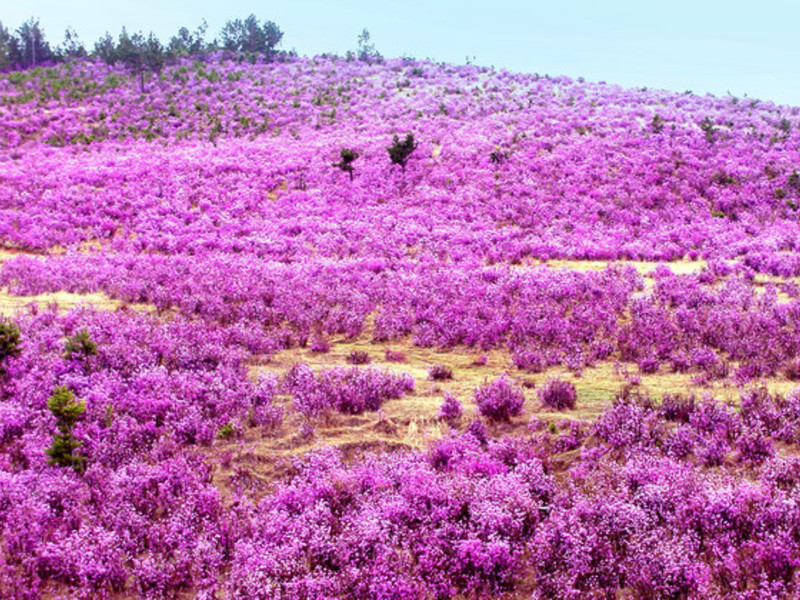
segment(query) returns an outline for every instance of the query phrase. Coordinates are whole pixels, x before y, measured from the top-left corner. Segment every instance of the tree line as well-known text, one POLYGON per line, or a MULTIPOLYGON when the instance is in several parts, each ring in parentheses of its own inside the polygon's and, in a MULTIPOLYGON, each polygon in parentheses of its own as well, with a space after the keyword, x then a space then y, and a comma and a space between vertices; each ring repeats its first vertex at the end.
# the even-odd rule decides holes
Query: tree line
MULTIPOLYGON (((109 64, 123 64, 140 77, 143 89, 145 72, 158 72, 169 61, 188 56, 201 57, 214 52, 223 51, 254 60, 260 56, 271 60, 283 53, 277 49, 283 37, 281 29, 272 21, 261 21, 252 14, 246 18, 227 21, 217 37, 207 41, 208 24, 204 21, 194 31, 182 26, 164 45, 152 32, 146 35, 141 32, 130 33, 124 26, 116 38, 107 31, 89 50, 71 27, 67 28, 62 42, 54 46, 48 41, 38 19, 30 18, 15 30, 10 30, 0 22, 0 71, 20 70, 85 58, 98 58, 109 64)), ((384 60, 371 41, 369 30, 364 28, 358 38, 357 52, 347 51, 347 60, 358 60, 371 63, 384 60)))
POLYGON ((98 40, 91 49, 87 48, 72 28, 67 28, 62 42, 54 46, 48 41, 38 19, 30 18, 15 30, 10 30, 0 22, 0 71, 25 69, 89 57, 98 58, 110 64, 122 63, 138 74, 142 74, 146 71, 158 71, 167 61, 187 56, 199 56, 218 51, 225 51, 254 58, 260 55, 272 60, 278 53, 277 47, 283 36, 281 29, 271 21, 262 22, 253 14, 246 18, 227 21, 217 37, 209 41, 206 37, 208 27, 205 21, 193 31, 183 26, 164 45, 154 33, 145 34, 141 32, 130 33, 124 26, 118 36, 113 36, 108 32, 98 40))

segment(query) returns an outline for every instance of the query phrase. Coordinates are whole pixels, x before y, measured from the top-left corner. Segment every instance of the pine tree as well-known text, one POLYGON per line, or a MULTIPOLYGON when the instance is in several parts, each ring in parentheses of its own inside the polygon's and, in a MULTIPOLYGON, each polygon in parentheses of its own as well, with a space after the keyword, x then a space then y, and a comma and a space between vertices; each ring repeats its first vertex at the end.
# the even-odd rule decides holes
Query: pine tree
POLYGON ((85 328, 66 340, 65 347, 65 351, 64 358, 71 360, 85 360, 90 356, 97 355, 97 344, 90 339, 88 331, 85 328))
POLYGON ((341 160, 333 165, 348 173, 351 181, 353 180, 355 167, 354 168, 353 163, 360 155, 359 153, 347 148, 342 148, 340 151, 340 156, 341 160))
POLYGON ((392 145, 387 148, 392 163, 400 165, 403 172, 405 171, 406 165, 409 157, 419 145, 415 142, 413 134, 409 133, 402 142, 396 133, 394 136, 392 145))
POLYGON ((52 446, 45 451, 49 457, 48 464, 64 467, 71 467, 77 472, 84 471, 86 458, 73 453, 83 443, 75 439, 73 433, 74 425, 85 411, 85 401, 76 402, 72 391, 64 385, 55 388, 53 395, 48 400, 48 408, 56 418, 59 432, 53 436, 52 446))
POLYGON ((0 321, 0 376, 5 373, 4 363, 7 358, 18 356, 21 352, 19 346, 20 334, 20 330, 14 323, 5 321, 0 321))

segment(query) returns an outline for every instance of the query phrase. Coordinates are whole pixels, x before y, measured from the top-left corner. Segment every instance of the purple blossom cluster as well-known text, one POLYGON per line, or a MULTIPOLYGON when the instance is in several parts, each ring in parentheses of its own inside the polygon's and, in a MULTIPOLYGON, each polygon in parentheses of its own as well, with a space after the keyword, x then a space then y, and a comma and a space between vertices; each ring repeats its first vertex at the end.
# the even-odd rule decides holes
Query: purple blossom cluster
POLYGON ((577 396, 575 387, 572 383, 555 378, 550 378, 537 392, 538 397, 544 406, 557 410, 573 409, 575 407, 577 396))
POLYGON ((449 392, 445 392, 443 401, 438 412, 438 418, 452 422, 457 420, 463 415, 463 406, 457 398, 449 392))
POLYGON ((521 415, 525 400, 524 392, 521 387, 505 374, 490 381, 485 381, 480 387, 475 390, 475 402, 481 415, 493 420, 508 421, 511 417, 521 415))
POLYGON ((288 370, 281 385, 281 389, 292 396, 295 410, 308 419, 320 417, 332 410, 350 414, 358 414, 368 411, 378 411, 386 400, 398 398, 414 390, 415 384, 413 377, 405 373, 397 374, 387 370, 373 367, 361 368, 355 367, 345 368, 337 367, 326 369, 315 375, 312 369, 305 363, 298 363, 288 370))
POLYGON ((86 597, 104 597, 128 587, 143 597, 169 596, 179 589, 211 586, 227 558, 229 537, 220 493, 211 482, 212 467, 202 454, 226 423, 268 431, 281 424, 281 409, 273 404, 277 382, 267 377, 252 383, 243 361, 246 352, 232 331, 204 327, 179 318, 167 323, 133 313, 78 310, 62 315, 49 311, 28 313, 19 318, 22 353, 6 360, 0 414, 1 467, 0 482, 0 536, 3 546, 0 585, 3 597, 23 599, 62 594, 71 587, 86 597), (45 453, 57 428, 46 402, 57 386, 65 386, 85 403, 85 412, 74 428, 86 466, 84 474, 49 464, 45 453), (64 355, 64 340, 84 328, 97 345, 97 354, 77 362, 64 355))

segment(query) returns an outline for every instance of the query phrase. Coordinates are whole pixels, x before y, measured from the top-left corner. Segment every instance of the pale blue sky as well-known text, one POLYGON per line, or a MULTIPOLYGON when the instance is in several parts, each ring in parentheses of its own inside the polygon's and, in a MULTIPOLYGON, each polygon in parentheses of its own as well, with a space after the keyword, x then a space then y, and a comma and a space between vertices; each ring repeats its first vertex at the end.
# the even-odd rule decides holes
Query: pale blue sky
POLYGON ((468 56, 479 64, 550 75, 565 75, 635 87, 645 86, 703 93, 744 95, 800 106, 800 1, 774 0, 716 2, 677 0, 656 3, 640 0, 518 2, 507 0, 482 1, 392 0, 383 1, 349 0, 333 1, 309 0, 200 2, 187 0, 124 2, 106 2, 98 0, 27 0, 0 8, 0 22, 14 28, 30 16, 38 16, 51 42, 61 41, 66 25, 72 25, 89 48, 107 30, 116 35, 123 24, 131 30, 153 31, 166 41, 182 24, 192 29, 205 17, 212 37, 217 34, 226 20, 254 13, 260 18, 275 21, 285 33, 283 47, 307 54, 354 49, 360 29, 367 27, 378 50, 386 56, 408 55, 463 64, 468 56))

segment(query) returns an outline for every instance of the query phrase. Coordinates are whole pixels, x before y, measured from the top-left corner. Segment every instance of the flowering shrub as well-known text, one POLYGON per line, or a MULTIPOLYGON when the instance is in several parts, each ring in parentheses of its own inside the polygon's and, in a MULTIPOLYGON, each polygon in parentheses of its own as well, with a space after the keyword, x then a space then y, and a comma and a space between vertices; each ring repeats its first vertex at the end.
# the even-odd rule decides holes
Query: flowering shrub
POLYGON ((401 352, 392 350, 387 348, 385 352, 385 360, 392 362, 401 362, 405 360, 405 355, 401 352))
POLYGON ((558 379, 550 378, 543 386, 538 389, 537 394, 539 399, 543 405, 556 410, 574 409, 577 397, 575 387, 572 383, 558 379))
POLYGON ((475 401, 481 414, 491 419, 505 421, 522 413, 525 397, 521 388, 517 385, 505 374, 489 382, 484 382, 475 392, 475 401))
POLYGON ((452 379, 453 376, 451 368, 440 364, 428 366, 428 379, 435 381, 443 380, 452 379))
POLYGON ((312 419, 323 415, 331 409, 346 413, 357 414, 367 411, 377 411, 386 400, 398 398, 414 389, 414 379, 409 374, 395 374, 386 370, 375 368, 360 369, 356 367, 346 368, 333 368, 322 370, 317 376, 306 363, 300 363, 293 366, 286 374, 282 386, 284 392, 293 396, 295 410, 307 418, 312 419))
POLYGON ((460 418, 463 413, 463 407, 456 397, 448 392, 445 392, 443 401, 439 409, 438 418, 450 421, 454 421, 460 418))
POLYGON ((330 349, 330 345, 328 341, 324 338, 320 337, 315 337, 312 341, 311 347, 310 348, 312 352, 321 353, 327 353, 330 349))
POLYGON ((346 358, 346 362, 350 364, 357 365, 361 365, 368 364, 371 360, 368 353, 366 351, 362 351, 352 350, 346 358))

